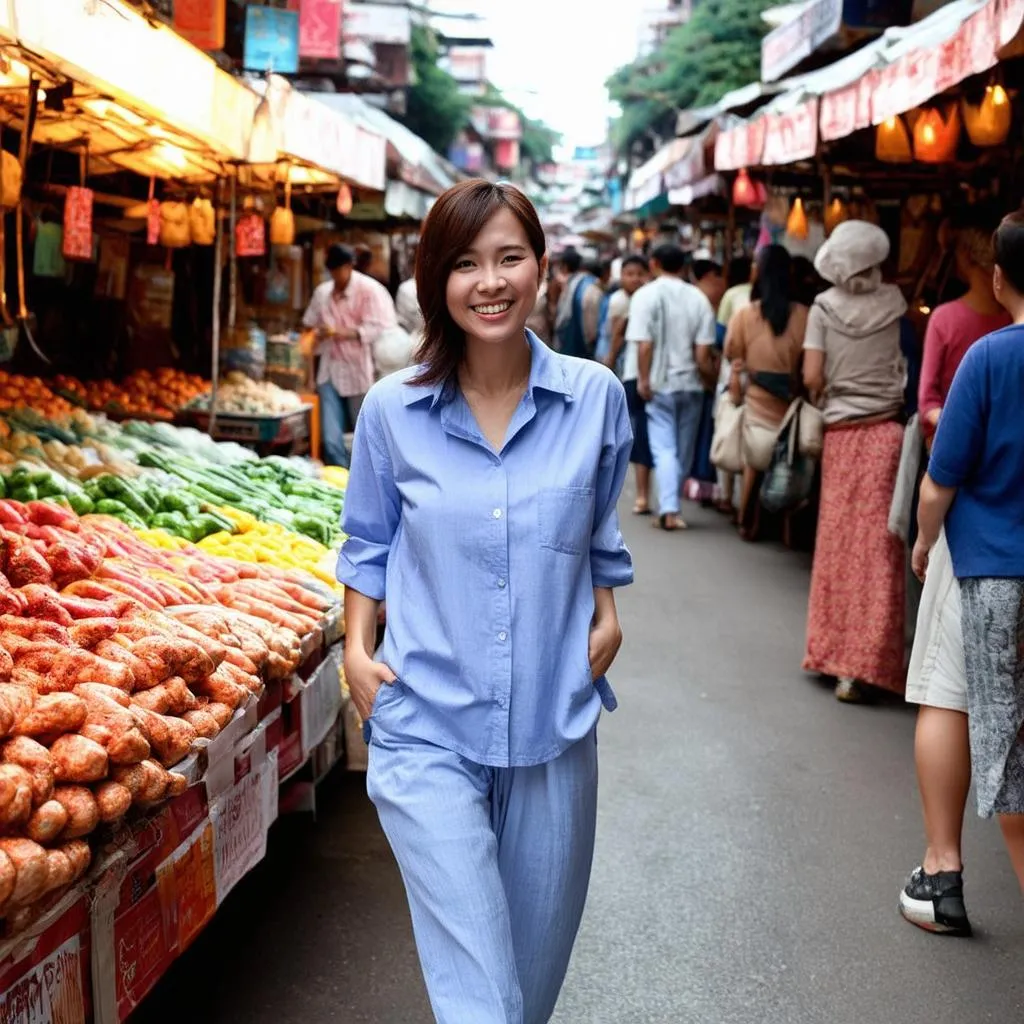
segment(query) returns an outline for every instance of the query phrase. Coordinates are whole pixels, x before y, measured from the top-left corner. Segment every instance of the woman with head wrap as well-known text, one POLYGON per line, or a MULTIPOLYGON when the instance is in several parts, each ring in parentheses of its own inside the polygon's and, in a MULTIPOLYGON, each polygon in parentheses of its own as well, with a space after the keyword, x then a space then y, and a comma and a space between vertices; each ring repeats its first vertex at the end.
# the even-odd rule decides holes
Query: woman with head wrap
POLYGON ((906 364, 900 350, 900 320, 907 308, 899 288, 882 282, 881 265, 889 253, 889 237, 878 227, 863 221, 847 221, 838 226, 816 256, 815 269, 834 286, 817 297, 810 311, 804 345, 804 382, 810 393, 820 397, 826 428, 822 465, 822 496, 812 576, 805 669, 837 678, 836 697, 849 703, 860 700, 864 683, 902 694, 904 688, 905 547, 888 529, 888 517, 900 460, 906 364))

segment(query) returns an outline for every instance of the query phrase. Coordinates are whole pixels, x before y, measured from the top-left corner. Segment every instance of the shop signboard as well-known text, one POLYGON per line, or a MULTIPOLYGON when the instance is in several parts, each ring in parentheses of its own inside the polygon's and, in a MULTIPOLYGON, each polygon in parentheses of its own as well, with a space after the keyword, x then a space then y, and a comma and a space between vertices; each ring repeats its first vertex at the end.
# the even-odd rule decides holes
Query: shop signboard
POLYGON ((294 11, 258 6, 247 6, 246 10, 243 64, 247 70, 293 74, 299 71, 299 14, 294 11))
POLYGON ((990 0, 987 4, 960 25, 956 32, 941 45, 914 49, 876 74, 872 96, 872 123, 879 124, 890 118, 906 112, 942 93, 970 76, 987 71, 998 63, 1000 50, 1011 42, 1019 32, 1024 15, 1024 0, 990 0))
POLYGON ((358 3, 349 5, 346 11, 344 25, 344 39, 349 40, 361 40, 370 44, 384 44, 408 46, 411 40, 411 21, 409 8, 405 5, 381 3, 358 3))
POLYGON ((715 170, 737 170, 741 168, 759 165, 762 161, 765 138, 765 118, 755 118, 754 120, 740 124, 730 130, 724 131, 717 137, 715 149, 715 170))
POLYGON ((843 16, 843 0, 812 0, 797 17, 775 28, 762 40, 761 57, 761 78, 765 83, 777 80, 816 50, 839 31, 843 16))
POLYGON ((262 772, 258 769, 252 771, 227 792, 210 810, 214 828, 214 858, 217 906, 219 906, 246 873, 263 859, 265 854, 268 828, 267 811, 262 772))
POLYGON ((223 49, 225 43, 226 21, 226 0, 175 0, 172 24, 176 31, 200 49, 207 51, 218 51, 223 49))
POLYGON ((301 58, 338 61, 341 57, 343 9, 343 0, 289 0, 288 9, 299 13, 299 54, 301 58))
POLYGON ((817 152, 818 130, 818 99, 814 98, 789 111, 767 115, 763 118, 765 122, 764 143, 761 163, 765 165, 782 165, 813 158, 817 152))

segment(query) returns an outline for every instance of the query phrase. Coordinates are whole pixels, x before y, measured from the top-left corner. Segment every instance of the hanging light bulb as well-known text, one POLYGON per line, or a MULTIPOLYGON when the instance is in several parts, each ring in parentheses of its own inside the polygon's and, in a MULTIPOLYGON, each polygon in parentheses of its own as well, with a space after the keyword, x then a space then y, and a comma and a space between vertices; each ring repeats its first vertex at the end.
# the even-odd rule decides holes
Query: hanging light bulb
POLYGON ((753 207, 758 206, 758 194, 746 168, 742 168, 738 173, 733 186, 733 205, 753 207))
POLYGON ((807 239, 809 234, 809 227, 806 212, 801 198, 799 196, 795 198, 787 220, 786 229, 789 236, 797 240, 803 241, 807 239))

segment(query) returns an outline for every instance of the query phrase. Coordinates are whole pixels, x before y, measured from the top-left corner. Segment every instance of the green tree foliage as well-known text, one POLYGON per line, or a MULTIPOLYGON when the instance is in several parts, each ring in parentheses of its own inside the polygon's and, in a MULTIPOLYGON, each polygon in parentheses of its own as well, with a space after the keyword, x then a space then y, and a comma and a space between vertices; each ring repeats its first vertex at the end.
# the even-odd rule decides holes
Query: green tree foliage
POLYGON ((562 136, 542 121, 529 118, 521 109, 513 103, 492 83, 487 83, 485 95, 474 100, 474 105, 501 107, 515 111, 519 116, 523 129, 520 150, 523 158, 535 164, 543 164, 553 162, 553 148, 561 142, 562 136))
POLYGON ((777 4, 778 0, 699 0, 689 22, 674 29, 660 48, 648 57, 618 69, 607 82, 611 98, 622 106, 622 114, 615 128, 615 143, 625 146, 649 130, 669 126, 674 111, 713 104, 725 93, 760 78, 760 44, 767 28, 760 16, 762 11, 777 4))
POLYGON ((414 81, 408 90, 406 114, 402 120, 404 124, 440 153, 445 153, 467 122, 471 101, 460 93, 457 80, 438 66, 439 50, 436 37, 430 29, 421 25, 412 25, 410 52, 414 81))

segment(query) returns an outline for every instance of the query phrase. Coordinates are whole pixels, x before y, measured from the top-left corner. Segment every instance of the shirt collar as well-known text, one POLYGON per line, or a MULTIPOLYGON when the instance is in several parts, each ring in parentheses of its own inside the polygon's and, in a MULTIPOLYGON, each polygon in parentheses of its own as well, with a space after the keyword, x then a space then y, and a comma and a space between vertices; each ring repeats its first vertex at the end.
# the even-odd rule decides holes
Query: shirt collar
MULTIPOLYGON (((526 328, 526 337, 531 349, 531 367, 528 389, 531 393, 539 389, 563 396, 566 401, 572 401, 574 396, 569 382, 564 359, 554 352, 530 330, 526 328)), ((449 381, 429 386, 403 386, 403 405, 408 406, 430 399, 430 408, 434 409, 439 404, 448 404, 455 396, 455 385, 449 381)))

